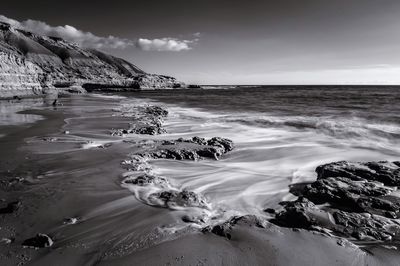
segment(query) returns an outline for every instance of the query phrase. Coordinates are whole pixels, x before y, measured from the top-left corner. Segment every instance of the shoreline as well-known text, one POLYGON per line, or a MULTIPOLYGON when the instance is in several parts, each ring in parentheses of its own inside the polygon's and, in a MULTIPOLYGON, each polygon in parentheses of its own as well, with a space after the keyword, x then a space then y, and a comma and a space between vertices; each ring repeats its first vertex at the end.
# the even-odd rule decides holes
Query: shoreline
MULTIPOLYGON (((152 173, 152 162, 158 158, 180 160, 206 159, 213 163, 216 158, 224 161, 226 150, 229 157, 229 144, 226 140, 194 139, 184 138, 183 142, 171 137, 163 139, 162 122, 166 110, 139 101, 128 109, 114 110, 118 101, 86 96, 74 96, 59 99, 64 105, 55 110, 35 111, 29 110, 23 112, 44 115, 45 119, 36 122, 27 130, 16 128, 17 134, 0 138, 0 141, 10 145, 3 150, 19 169, 16 173, 12 167, 0 165, 2 172, 11 170, 10 175, 23 177, 5 197, 5 203, 18 200, 23 204, 12 214, 2 214, 2 228, 12 227, 15 232, 11 244, 0 244, 1 258, 7 258, 6 253, 15 254, 21 263, 30 258, 34 264, 50 264, 63 261, 64 265, 113 263, 119 265, 151 263, 157 265, 168 263, 175 265, 197 264, 202 265, 228 264, 233 265, 279 265, 312 264, 317 261, 319 265, 362 264, 378 265, 383 262, 395 265, 398 250, 375 248, 366 252, 343 238, 332 236, 322 231, 280 227, 263 218, 250 215, 239 217, 235 221, 228 217, 222 219, 222 223, 208 223, 203 214, 208 212, 207 200, 195 191, 185 194, 178 184, 152 173), (21 243, 37 233, 47 233, 54 241, 54 246, 37 249, 22 248, 21 243), (188 213, 194 216, 185 219, 187 226, 181 228, 175 227, 177 217, 183 218, 188 213), (105 142, 94 142, 90 140, 90 134, 96 134, 105 142), (144 205, 140 195, 152 196, 153 200, 144 205), (137 195, 125 188, 124 183, 139 189, 137 195), (320 250, 332 250, 327 258, 320 250), (27 162, 22 162, 29 153, 33 154, 27 162), (110 135, 112 127, 117 129, 114 136, 110 135), (143 171, 149 175, 144 180, 142 175, 143 171), (151 194, 145 189, 151 184, 151 194), (120 162, 131 160, 124 166, 120 162), (134 125, 126 127, 133 119, 134 125), (160 224, 160 217, 167 219, 160 224), (151 159, 149 164, 143 158, 151 159), (16 150, 15 156, 9 152, 16 150), (148 135, 149 131, 157 135, 148 135), (154 188, 158 189, 154 195, 154 188)), ((8 233, 3 228, 1 237, 8 233)), ((16 262, 9 258, 10 263, 16 262)))

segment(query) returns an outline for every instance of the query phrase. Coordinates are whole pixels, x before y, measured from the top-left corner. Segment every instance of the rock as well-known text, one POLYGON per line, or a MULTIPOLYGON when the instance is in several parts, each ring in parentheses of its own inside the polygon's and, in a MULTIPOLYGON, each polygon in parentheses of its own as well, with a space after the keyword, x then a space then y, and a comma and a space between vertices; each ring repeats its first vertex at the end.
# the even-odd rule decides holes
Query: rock
POLYGON ((19 201, 16 201, 8 203, 6 207, 0 209, 0 214, 6 214, 13 213, 19 209, 21 207, 22 203, 19 201))
POLYGON ((130 176, 124 179, 123 183, 127 184, 131 184, 141 186, 154 185, 160 187, 167 187, 170 185, 168 180, 164 177, 153 175, 148 174, 144 174, 137 177, 130 176))
POLYGON ((127 134, 139 134, 154 135, 166 133, 166 131, 163 127, 163 118, 168 115, 168 111, 158 106, 145 106, 147 107, 139 106, 124 106, 114 111, 119 113, 120 116, 127 117, 131 117, 133 121, 130 125, 128 129, 114 129, 111 131, 111 135, 116 136, 123 136, 127 134))
POLYGON ((190 89, 197 89, 201 88, 201 86, 193 84, 191 84, 187 85, 187 88, 190 89))
POLYGON ((34 237, 23 241, 22 246, 34 248, 43 248, 52 246, 54 242, 53 241, 48 235, 39 233, 34 237))
POLYGON ((271 221, 277 225, 294 228, 302 228, 310 230, 331 232, 337 236, 360 240, 389 241, 400 232, 400 224, 397 219, 400 211, 400 199, 395 192, 396 188, 392 188, 399 182, 399 162, 380 162, 352 163, 341 161, 317 167, 318 180, 308 185, 302 184, 296 188, 296 194, 301 196, 296 201, 282 202, 284 209, 276 214, 271 221))
POLYGON ((150 197, 151 198, 162 201, 165 207, 168 207, 173 209, 177 207, 194 207, 208 209, 209 205, 204 197, 200 194, 196 193, 192 191, 184 190, 180 191, 172 190, 167 190, 169 191, 164 191, 156 193, 151 194, 150 197))
POLYGON ((145 152, 137 154, 143 157, 146 157, 158 159, 189 160, 197 160, 201 158, 210 158, 218 160, 222 155, 232 150, 233 148, 233 143, 231 140, 222 138, 215 137, 211 139, 207 140, 204 138, 194 137, 191 139, 180 139, 172 141, 165 141, 161 142, 161 145, 156 145, 156 147, 145 152))
POLYGON ((335 231, 344 235, 348 237, 353 237, 359 240, 378 240, 382 241, 391 240, 394 235, 396 231, 400 230, 400 224, 391 219, 387 219, 383 217, 372 215, 372 216, 355 213, 351 213, 340 211, 335 211, 333 215, 336 225, 334 229, 335 231))
POLYGON ((159 106, 149 106, 145 107, 145 113, 152 115, 156 117, 167 117, 168 115, 168 110, 164 109, 159 106))
POLYGON ((270 213, 271 214, 275 214, 276 213, 275 209, 270 208, 266 208, 265 210, 264 208, 264 212, 270 213))
POLYGON ((356 212, 364 212, 368 211, 383 214, 385 211, 396 212, 400 211, 400 203, 388 200, 382 197, 391 193, 393 189, 380 185, 374 182, 364 181, 356 181, 342 177, 332 177, 324 179, 320 179, 313 183, 304 187, 303 196, 309 199, 313 202, 317 204, 329 203, 340 209, 349 210, 356 212))
POLYGON ((202 229, 202 233, 210 232, 216 235, 224 237, 230 240, 232 237, 232 230, 235 226, 240 225, 245 225, 251 227, 266 228, 267 226, 267 221, 264 220, 254 215, 246 215, 244 216, 236 216, 232 217, 227 221, 213 226, 209 226, 202 229))
POLYGON ((316 219, 312 216, 313 212, 319 212, 319 209, 311 202, 307 198, 300 197, 298 200, 290 202, 280 202, 284 206, 284 210, 276 214, 275 219, 271 221, 276 224, 281 226, 288 227, 300 228, 309 229, 313 226, 317 224, 316 219))
POLYGON ((64 219, 63 224, 66 225, 72 225, 77 223, 78 222, 78 218, 74 217, 72 217, 64 219))
POLYGON ((362 180, 375 181, 380 182, 388 186, 400 186, 400 162, 389 162, 385 161, 379 162, 354 163, 345 161, 340 161, 319 166, 315 169, 318 175, 318 179, 323 179, 331 177, 343 177, 348 178, 352 180, 362 180))

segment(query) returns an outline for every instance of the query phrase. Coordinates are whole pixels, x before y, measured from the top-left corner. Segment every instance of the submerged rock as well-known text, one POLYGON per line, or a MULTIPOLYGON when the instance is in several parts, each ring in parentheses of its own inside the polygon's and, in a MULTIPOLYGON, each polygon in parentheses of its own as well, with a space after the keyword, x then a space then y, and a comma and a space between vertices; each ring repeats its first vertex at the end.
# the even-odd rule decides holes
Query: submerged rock
POLYGON ((0 209, 0 214, 6 214, 13 213, 19 209, 21 207, 22 203, 19 201, 16 201, 8 203, 6 207, 0 209))
POLYGON ((22 244, 22 246, 36 248, 43 248, 52 246, 54 243, 53 241, 48 235, 39 233, 35 237, 25 240, 22 244))

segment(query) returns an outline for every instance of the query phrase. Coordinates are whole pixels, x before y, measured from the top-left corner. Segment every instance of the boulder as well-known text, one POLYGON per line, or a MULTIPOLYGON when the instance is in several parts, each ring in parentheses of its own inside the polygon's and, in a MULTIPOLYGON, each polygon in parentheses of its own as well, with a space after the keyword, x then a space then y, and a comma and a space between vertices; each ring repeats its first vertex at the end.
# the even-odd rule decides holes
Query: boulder
POLYGON ((52 246, 54 243, 53 241, 48 235, 39 233, 35 237, 27 239, 28 240, 23 241, 22 246, 34 248, 43 248, 52 246))

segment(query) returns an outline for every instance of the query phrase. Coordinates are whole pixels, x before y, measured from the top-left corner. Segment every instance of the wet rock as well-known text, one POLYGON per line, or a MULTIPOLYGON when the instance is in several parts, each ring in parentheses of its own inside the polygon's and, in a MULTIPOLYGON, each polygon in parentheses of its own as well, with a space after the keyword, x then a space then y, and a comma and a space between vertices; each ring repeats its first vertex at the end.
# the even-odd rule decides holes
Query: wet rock
POLYGON ((159 106, 146 106, 144 112, 145 110, 145 113, 155 116, 163 117, 167 117, 168 115, 168 111, 165 109, 159 106))
POLYGON ((134 176, 130 176, 124 179, 123 183, 127 184, 131 184, 141 186, 154 185, 160 187, 167 187, 170 185, 168 180, 164 177, 153 175, 148 174, 144 174, 136 177, 134 176))
POLYGON ((394 188, 399 180, 399 162, 379 162, 353 163, 342 161, 317 167, 318 180, 308 185, 302 184, 296 188, 296 195, 302 195, 295 201, 283 202, 284 209, 276 214, 272 222, 281 226, 319 231, 324 230, 337 236, 360 240, 389 241, 400 233, 400 224, 397 219, 400 211, 400 199, 396 193, 394 188))
POLYGON ((134 106, 126 105, 128 106, 123 106, 119 109, 113 111, 120 113, 119 114, 120 116, 127 117, 131 117, 133 121, 130 125, 128 129, 114 129, 111 131, 111 135, 116 136, 123 136, 127 134, 137 134, 154 135, 166 133, 166 131, 163 127, 163 118, 168 115, 168 111, 158 106, 151 106, 153 105, 145 106, 134 106))
POLYGON ((305 198, 301 198, 293 202, 284 203, 285 205, 284 210, 278 213, 275 218, 270 221, 280 226, 295 228, 300 228, 322 232, 322 229, 327 230, 338 236, 350 238, 355 238, 358 240, 376 240, 383 241, 390 240, 400 230, 400 226, 399 222, 393 219, 389 219, 378 215, 373 215, 366 213, 355 213, 342 211, 330 208, 323 209, 319 208, 305 198))
POLYGON ((19 209, 21 207, 22 203, 19 201, 16 201, 8 203, 6 207, 0 209, 0 214, 6 214, 13 213, 19 209))
POLYGON ((333 215, 336 225, 334 229, 337 233, 342 234, 347 237, 353 237, 359 240, 375 240, 386 241, 391 240, 394 235, 400 230, 400 224, 394 220, 385 218, 380 216, 365 214, 351 213, 340 211, 335 211, 333 215))
POLYGON ((317 204, 329 203, 334 205, 336 208, 358 212, 370 212, 378 214, 383 214, 387 211, 392 212, 398 212, 400 209, 400 203, 393 201, 391 201, 383 197, 393 192, 393 188, 385 187, 380 184, 363 180, 359 181, 355 181, 348 178, 340 177, 332 177, 324 179, 320 179, 313 183, 304 187, 302 195, 317 204))
POLYGON ((169 191, 164 191, 156 193, 151 194, 150 197, 151 198, 162 201, 165 207, 168 207, 173 209, 177 207, 195 207, 208 209, 209 205, 204 197, 200 194, 192 191, 184 190, 180 191, 176 190, 167 190, 169 191))
POLYGON ((271 208, 268 208, 264 209, 264 212, 272 214, 275 214, 276 213, 275 209, 271 208))
POLYGON ((71 218, 66 218, 63 220, 63 224, 66 225, 72 225, 77 223, 78 222, 78 218, 74 217, 69 217, 71 218))
POLYGON ((247 215, 243 216, 236 216, 232 217, 227 221, 223 223, 212 226, 205 227, 202 231, 203 233, 210 232, 216 235, 224 237, 230 240, 232 237, 232 229, 237 225, 243 225, 251 227, 266 228, 267 226, 267 221, 261 219, 261 218, 254 215, 247 215))
POLYGON ((34 248, 43 248, 52 246, 54 242, 53 241, 48 235, 39 233, 35 237, 25 240, 22 244, 22 246, 34 248))
POLYGON ((319 209, 312 202, 305 198, 301 197, 298 200, 289 202, 280 202, 284 206, 284 210, 276 214, 276 218, 271 221, 274 223, 281 226, 288 227, 301 228, 308 229, 317 224, 315 217, 311 214, 314 212, 319 212, 319 209))
POLYGON ((131 123, 129 128, 127 129, 114 129, 111 131, 111 135, 114 136, 123 136, 129 134, 137 134, 152 135, 156 135, 166 133, 166 131, 162 126, 162 121, 159 119, 151 119, 153 120, 145 121, 140 121, 133 123, 131 123))
POLYGON ((376 162, 356 163, 344 161, 335 162, 323 165, 316 168, 316 171, 318 175, 318 179, 325 179, 331 177, 343 177, 348 178, 352 180, 360 180, 377 181, 382 183, 388 186, 400 186, 400 162, 388 162, 386 161, 376 162))
POLYGON ((204 138, 194 137, 191 139, 184 139, 172 140, 164 141, 153 149, 140 154, 139 155, 144 157, 169 159, 178 160, 197 160, 201 158, 210 158, 218 160, 222 155, 230 151, 234 148, 232 141, 228 139, 215 137, 208 140, 204 138))

